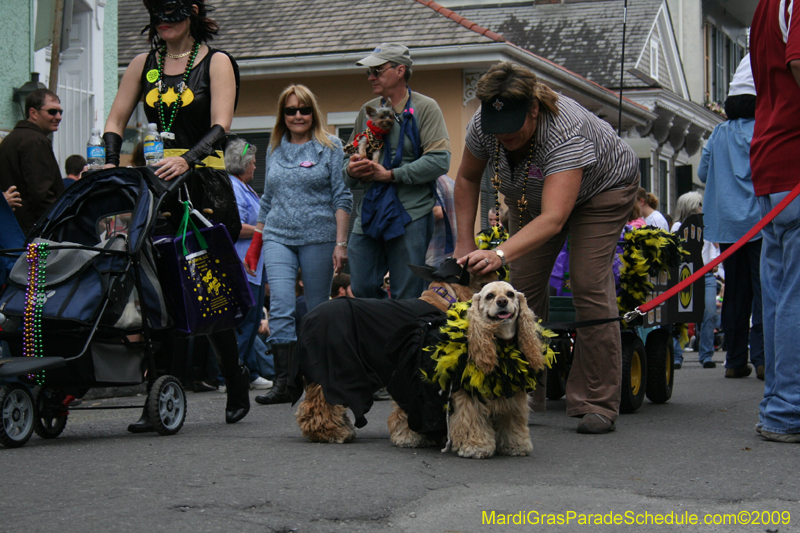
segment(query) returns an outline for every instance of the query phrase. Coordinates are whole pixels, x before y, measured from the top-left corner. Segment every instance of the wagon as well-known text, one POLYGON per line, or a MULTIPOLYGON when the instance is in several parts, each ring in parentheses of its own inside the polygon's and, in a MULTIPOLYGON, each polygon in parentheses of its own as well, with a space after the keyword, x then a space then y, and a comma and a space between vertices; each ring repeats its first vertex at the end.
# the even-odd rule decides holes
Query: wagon
MULTIPOLYGON (((646 396, 652 403, 665 403, 672 397, 674 377, 673 333, 678 324, 703 321, 705 281, 701 278, 690 285, 676 297, 666 301, 631 323, 623 324, 621 334, 621 355, 622 367, 620 413, 631 413, 640 408, 646 396)), ((654 285, 648 301, 668 290, 703 266, 702 256, 703 234, 702 214, 688 217, 678 232, 682 240, 682 247, 688 252, 677 266, 666 270, 649 272, 650 282, 654 285)), ((556 356, 552 368, 548 370, 546 382, 546 398, 555 400, 562 398, 566 391, 566 384, 572 362, 576 328, 566 327, 561 329, 551 328, 556 335, 550 342, 556 356)), ((572 298, 568 296, 550 296, 549 315, 550 323, 556 324, 575 323, 576 318, 572 298)))

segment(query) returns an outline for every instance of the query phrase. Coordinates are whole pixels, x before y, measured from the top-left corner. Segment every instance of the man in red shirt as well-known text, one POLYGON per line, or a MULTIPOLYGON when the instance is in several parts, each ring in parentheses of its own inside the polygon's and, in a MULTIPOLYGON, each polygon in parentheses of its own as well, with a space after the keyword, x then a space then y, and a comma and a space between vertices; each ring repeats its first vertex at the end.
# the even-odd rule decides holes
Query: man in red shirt
MULTIPOLYGON (((750 36, 752 69, 757 95, 755 128, 750 153, 753 185, 764 216, 800 182, 800 175, 796 163, 800 147, 800 7, 796 18, 792 16, 792 2, 787 0, 761 0, 754 16, 750 36)), ((800 313, 800 198, 796 198, 762 232, 763 238, 761 270, 765 359, 765 393, 759 407, 759 422, 755 428, 765 439, 781 442, 800 443, 800 351, 800 330, 797 326, 800 313)))

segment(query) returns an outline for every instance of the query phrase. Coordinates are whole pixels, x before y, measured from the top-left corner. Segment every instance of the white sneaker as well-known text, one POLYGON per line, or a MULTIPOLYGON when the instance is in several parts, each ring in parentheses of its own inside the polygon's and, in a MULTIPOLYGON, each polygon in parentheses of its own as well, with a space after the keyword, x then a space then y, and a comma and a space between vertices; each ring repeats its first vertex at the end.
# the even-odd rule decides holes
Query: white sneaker
POLYGON ((250 390, 264 390, 269 389, 273 387, 273 382, 262 377, 259 377, 250 383, 250 390))
POLYGON ((227 393, 226 385, 223 384, 218 387, 218 392, 223 393, 223 394, 227 393))

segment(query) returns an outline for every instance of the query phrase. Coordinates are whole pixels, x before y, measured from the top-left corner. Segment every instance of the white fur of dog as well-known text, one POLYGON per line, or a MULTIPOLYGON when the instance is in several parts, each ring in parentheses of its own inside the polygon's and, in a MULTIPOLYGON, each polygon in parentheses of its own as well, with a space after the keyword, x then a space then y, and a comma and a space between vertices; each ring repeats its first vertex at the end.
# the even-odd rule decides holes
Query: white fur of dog
MULTIPOLYGON (((511 398, 498 397, 479 398, 462 389, 452 394, 452 413, 449 424, 452 450, 462 457, 473 458, 485 458, 494 455, 528 456, 532 450, 528 421, 529 410, 526 391, 520 390, 511 398)), ((493 282, 486 285, 479 293, 474 295, 468 314, 469 319, 468 340, 469 358, 487 375, 493 371, 497 363, 496 338, 507 340, 517 338, 518 347, 529 363, 531 373, 544 368, 543 347, 537 331, 536 318, 528 307, 524 295, 516 291, 508 282, 493 282)), ((408 426, 406 413, 396 404, 388 422, 392 443, 399 447, 424 447, 432 444, 426 437, 411 430, 408 426)))

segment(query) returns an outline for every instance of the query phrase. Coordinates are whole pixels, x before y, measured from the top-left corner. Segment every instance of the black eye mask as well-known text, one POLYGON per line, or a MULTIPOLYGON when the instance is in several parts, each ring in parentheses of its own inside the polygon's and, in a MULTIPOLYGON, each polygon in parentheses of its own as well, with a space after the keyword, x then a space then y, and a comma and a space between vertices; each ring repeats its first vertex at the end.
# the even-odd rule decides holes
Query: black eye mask
POLYGON ((151 18, 151 25, 155 26, 158 21, 170 23, 176 23, 181 22, 189 17, 192 12, 192 0, 162 0, 161 2, 157 2, 150 5, 149 10, 151 18))

